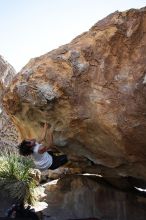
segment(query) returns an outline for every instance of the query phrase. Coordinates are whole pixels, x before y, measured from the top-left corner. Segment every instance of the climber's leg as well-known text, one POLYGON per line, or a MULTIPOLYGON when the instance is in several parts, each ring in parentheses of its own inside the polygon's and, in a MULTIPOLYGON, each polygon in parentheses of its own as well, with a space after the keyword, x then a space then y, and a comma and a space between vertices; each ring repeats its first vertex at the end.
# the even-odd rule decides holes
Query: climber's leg
POLYGON ((52 165, 48 168, 52 170, 56 169, 65 164, 68 162, 67 156, 65 155, 57 155, 59 156, 52 155, 53 161, 52 165))

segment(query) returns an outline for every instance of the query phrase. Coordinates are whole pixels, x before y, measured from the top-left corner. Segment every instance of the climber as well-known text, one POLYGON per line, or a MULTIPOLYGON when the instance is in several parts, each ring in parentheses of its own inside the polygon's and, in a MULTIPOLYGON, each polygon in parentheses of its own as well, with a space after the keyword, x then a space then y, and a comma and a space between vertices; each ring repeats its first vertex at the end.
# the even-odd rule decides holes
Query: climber
POLYGON ((34 163, 39 170, 43 171, 49 169, 53 170, 56 169, 65 164, 68 162, 67 156, 65 154, 59 155, 55 155, 51 149, 53 147, 53 137, 52 133, 51 128, 49 128, 47 123, 45 123, 41 137, 42 138, 38 141, 37 141, 34 139, 28 139, 24 140, 18 145, 19 153, 20 155, 27 156, 32 155, 32 157, 34 161, 34 163), (42 143, 44 140, 46 136, 47 128, 48 130, 48 142, 49 142, 48 146, 44 146, 42 143))

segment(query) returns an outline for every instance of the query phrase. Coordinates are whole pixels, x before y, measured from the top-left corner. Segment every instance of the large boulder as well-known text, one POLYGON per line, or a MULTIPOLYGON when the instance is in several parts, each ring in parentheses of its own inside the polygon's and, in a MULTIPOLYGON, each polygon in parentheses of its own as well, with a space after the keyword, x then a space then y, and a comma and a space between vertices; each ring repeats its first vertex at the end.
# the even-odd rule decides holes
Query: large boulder
MULTIPOLYGON (((40 135, 42 125, 46 120, 53 127, 54 143, 63 151, 69 155, 78 156, 88 160, 84 164, 84 169, 89 168, 94 168, 94 173, 98 172, 97 166, 101 166, 103 173, 108 169, 108 176, 116 175, 123 176, 130 176, 146 180, 146 140, 145 136, 146 128, 146 98, 145 96, 146 88, 146 7, 139 10, 133 9, 128 11, 122 12, 117 11, 97 23, 88 31, 77 37, 70 43, 39 57, 33 59, 23 68, 19 74, 15 76, 11 85, 7 90, 3 99, 3 103, 7 112, 11 115, 14 122, 21 133, 21 138, 36 137, 40 135)), ((80 166, 79 160, 78 166, 80 166)))
POLYGON ((4 92, 7 88, 11 82, 13 78, 16 74, 16 72, 14 68, 1 56, 0 57, 0 150, 8 149, 16 149, 14 148, 18 143, 18 131, 11 119, 3 108, 1 100, 4 92))

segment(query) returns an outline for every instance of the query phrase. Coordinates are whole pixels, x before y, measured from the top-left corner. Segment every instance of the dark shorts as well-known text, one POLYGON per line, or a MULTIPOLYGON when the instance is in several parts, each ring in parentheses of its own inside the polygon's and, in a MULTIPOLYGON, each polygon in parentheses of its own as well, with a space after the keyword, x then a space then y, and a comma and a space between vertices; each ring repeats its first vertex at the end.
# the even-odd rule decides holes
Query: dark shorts
POLYGON ((56 169, 65 164, 68 162, 67 155, 54 155, 52 151, 48 151, 48 153, 52 156, 53 160, 53 162, 51 166, 48 168, 52 170, 56 169))

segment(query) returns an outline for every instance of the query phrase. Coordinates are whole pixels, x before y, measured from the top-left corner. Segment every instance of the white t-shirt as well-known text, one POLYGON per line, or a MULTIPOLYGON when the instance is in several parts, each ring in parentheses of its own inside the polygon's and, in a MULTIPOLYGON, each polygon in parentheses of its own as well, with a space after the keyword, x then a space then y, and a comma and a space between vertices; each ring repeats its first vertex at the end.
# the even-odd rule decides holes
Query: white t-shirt
POLYGON ((37 168, 41 170, 45 170, 49 168, 52 164, 53 160, 51 155, 46 152, 42 153, 43 154, 38 153, 39 148, 43 145, 41 144, 40 144, 36 142, 36 143, 33 149, 33 154, 32 154, 34 162, 37 168))

